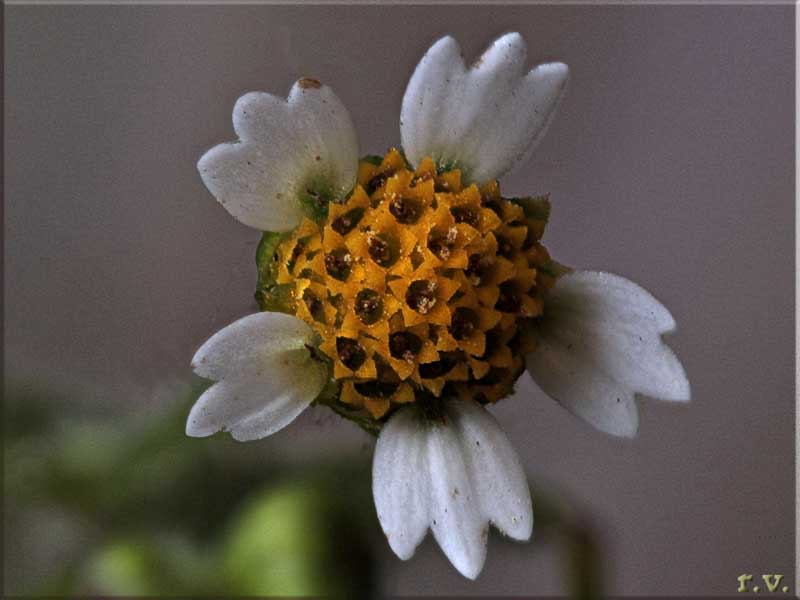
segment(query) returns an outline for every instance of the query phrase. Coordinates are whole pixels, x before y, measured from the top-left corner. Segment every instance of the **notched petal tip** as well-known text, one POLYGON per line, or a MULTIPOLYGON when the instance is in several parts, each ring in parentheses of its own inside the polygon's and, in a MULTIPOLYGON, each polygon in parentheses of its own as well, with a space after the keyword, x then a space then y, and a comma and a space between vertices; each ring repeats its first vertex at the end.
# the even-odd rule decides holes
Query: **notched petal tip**
POLYGON ((483 69, 487 67, 495 69, 500 68, 508 68, 518 77, 523 69, 527 60, 527 45, 523 37, 517 32, 509 32, 494 40, 486 49, 471 67, 473 69, 483 69))
POLYGON ((198 401, 191 409, 187 419, 185 430, 186 435, 190 437, 201 438, 210 436, 221 429, 209 422, 200 402, 198 401))
MULTIPOLYGON (((665 401, 680 403, 687 403, 691 401, 691 386, 684 367, 673 350, 666 343, 665 334, 661 334, 660 338, 663 355, 664 369, 669 369, 671 372, 669 384, 662 387, 659 395, 651 397, 665 401)), ((675 330, 675 326, 668 333, 670 336, 675 330)))
POLYGON ((392 550, 398 558, 404 561, 410 560, 414 555, 418 546, 421 541, 412 546, 405 540, 398 539, 398 534, 393 535, 389 532, 384 531, 384 534, 392 550))
POLYGON ((461 575, 473 581, 475 581, 481 573, 483 569, 485 562, 485 558, 480 564, 454 565, 461 575))
POLYGON ((526 45, 524 38, 519 32, 515 31, 510 31, 503 34, 496 39, 493 43, 493 45, 499 44, 512 45, 526 45))
POLYGON ((318 89, 322 87, 322 83, 317 79, 309 77, 304 77, 299 79, 295 84, 302 89, 318 89))
POLYGON ((682 388, 682 392, 678 398, 677 397, 675 401, 684 403, 688 403, 692 401, 692 393, 691 384, 688 379, 682 366, 683 376, 681 384, 682 388))
POLYGON ((599 425, 594 423, 597 429, 609 435, 624 439, 636 439, 639 435, 640 422, 638 418, 638 410, 637 408, 636 417, 637 418, 626 421, 622 421, 615 423, 612 425, 599 425))
POLYGON ((453 36, 448 34, 437 39, 430 47, 423 56, 423 60, 426 57, 430 58, 432 56, 439 54, 443 52, 454 53, 457 55, 461 55, 461 48, 459 43, 453 36))
POLYGON ((565 82, 569 78, 570 72, 568 65, 562 62, 548 62, 537 66, 538 69, 555 79, 559 79, 565 82))
POLYGON ((570 77, 570 71, 567 64, 560 62, 541 63, 530 72, 529 76, 539 79, 541 85, 550 89, 549 93, 553 99, 549 101, 554 105, 553 110, 559 105, 565 93, 570 77))
POLYGON ((185 430, 185 434, 189 437, 194 437, 198 438, 205 437, 211 434, 207 434, 201 431, 192 420, 187 420, 185 430))

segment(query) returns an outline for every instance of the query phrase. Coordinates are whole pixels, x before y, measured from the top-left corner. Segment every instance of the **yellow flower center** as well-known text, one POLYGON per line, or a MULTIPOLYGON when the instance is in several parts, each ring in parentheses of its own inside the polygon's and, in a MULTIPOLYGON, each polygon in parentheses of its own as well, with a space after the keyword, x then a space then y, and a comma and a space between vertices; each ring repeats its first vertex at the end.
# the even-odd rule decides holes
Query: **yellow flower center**
POLYGON ((443 396, 465 394, 482 402, 493 402, 509 394, 524 365, 525 342, 521 334, 525 322, 542 314, 544 292, 555 282, 543 268, 551 259, 540 241, 546 220, 528 215, 518 202, 500 197, 498 182, 463 187, 459 169, 439 173, 429 157, 412 173, 399 152, 393 149, 379 162, 362 161, 359 168, 358 184, 344 203, 330 205, 326 220, 319 223, 307 219, 277 248, 278 284, 290 284, 295 314, 310 325, 322 339, 319 349, 333 364, 333 377, 341 386, 341 402, 366 409, 375 420, 384 417, 393 406, 414 401, 430 403, 443 396))

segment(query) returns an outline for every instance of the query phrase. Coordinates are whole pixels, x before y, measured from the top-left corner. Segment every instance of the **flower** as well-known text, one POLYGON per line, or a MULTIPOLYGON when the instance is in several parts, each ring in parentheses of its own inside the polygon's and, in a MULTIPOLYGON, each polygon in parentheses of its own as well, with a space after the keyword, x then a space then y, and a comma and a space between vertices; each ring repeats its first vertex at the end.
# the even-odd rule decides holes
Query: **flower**
POLYGON ((359 159, 354 127, 343 105, 328 87, 309 77, 297 81, 286 100, 263 93, 248 93, 235 104, 233 122, 239 141, 210 149, 197 164, 205 184, 227 211, 247 225, 265 231, 258 251, 259 277, 257 298, 263 311, 243 318, 211 337, 193 358, 195 372, 216 382, 198 399, 188 418, 187 434, 203 437, 224 429, 240 440, 259 439, 285 426, 314 401, 326 406, 378 436, 373 465, 373 492, 379 521, 393 551, 408 560, 429 529, 453 565, 466 577, 476 578, 484 564, 489 523, 515 540, 528 540, 534 527, 531 497, 521 462, 487 406, 511 394, 515 382, 526 370, 545 393, 600 430, 619 436, 634 436, 638 426, 635 393, 675 401, 689 400, 689 385, 681 365, 661 337, 676 327, 668 311, 644 289, 617 275, 569 269, 553 261, 541 241, 550 210, 548 197, 504 198, 496 179, 523 161, 543 135, 563 94, 569 69, 562 63, 547 63, 527 71, 526 45, 518 33, 498 38, 472 66, 466 67, 456 40, 445 36, 429 49, 413 73, 403 99, 400 122, 402 149, 359 159))

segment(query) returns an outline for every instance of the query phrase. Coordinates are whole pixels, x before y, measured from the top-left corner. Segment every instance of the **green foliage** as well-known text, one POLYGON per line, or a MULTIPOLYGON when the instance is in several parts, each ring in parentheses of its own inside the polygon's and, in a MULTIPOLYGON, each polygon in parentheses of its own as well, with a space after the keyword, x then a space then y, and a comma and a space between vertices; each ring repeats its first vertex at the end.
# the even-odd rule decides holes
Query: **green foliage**
POLYGON ((267 490, 248 500, 236 518, 230 533, 224 543, 225 560, 223 567, 227 591, 242 596, 269 595, 288 596, 305 595, 347 597, 372 579, 371 561, 352 534, 357 531, 358 523, 352 507, 341 501, 335 488, 318 481, 311 484, 295 482, 267 490), (350 560, 346 566, 340 559, 343 554, 349 555, 350 560))
POLYGON ((206 556, 202 555, 200 549, 190 545, 183 538, 168 538, 153 535, 122 537, 114 540, 102 547, 86 561, 85 581, 94 592, 105 595, 124 594, 132 596, 162 595, 165 590, 191 590, 195 593, 204 593, 213 585, 213 566, 206 556))
POLYGON ((510 198, 510 200, 522 207, 527 218, 539 221, 543 221, 546 225, 550 215, 551 206, 547 195, 539 195, 541 196, 510 198))
POLYGON ((256 262, 258 273, 258 288, 274 285, 277 277, 277 249, 281 242, 288 238, 290 234, 275 232, 264 232, 257 248, 256 255, 256 262))
POLYGON ((330 202, 334 202, 338 200, 335 190, 330 182, 334 178, 325 173, 311 176, 301 188, 299 195, 299 200, 303 211, 306 216, 312 220, 319 222, 323 221, 327 216, 330 202))
MULTIPOLYGON (((6 582, 9 593, 43 595, 181 595, 186 596, 267 593, 308 590, 350 598, 371 597, 374 567, 369 537, 376 526, 369 486, 369 464, 327 462, 324 467, 304 468, 264 459, 264 443, 240 444, 223 435, 201 440, 185 436, 185 421, 189 408, 204 389, 197 387, 167 413, 161 411, 139 422, 92 418, 59 420, 58 410, 41 410, 36 399, 23 394, 9 394, 6 400, 10 415, 21 417, 19 429, 13 419, 4 421, 8 431, 17 432, 6 440, 5 504, 11 515, 29 511, 66 513, 87 526, 82 536, 88 540, 68 563, 40 565, 36 581, 6 582), (30 413, 42 419, 35 424, 30 413)), ((29 560, 11 549, 7 556, 11 563, 29 560)), ((13 535, 24 536, 26 532, 18 529, 13 535)))
POLYGON ((557 279, 563 275, 573 271, 573 269, 554 260, 550 259, 546 264, 539 267, 538 268, 547 274, 556 279, 557 279))
POLYGON ((600 567, 601 561, 601 554, 599 537, 592 524, 572 506, 561 498, 546 495, 537 490, 531 490, 534 499, 535 525, 534 541, 557 544, 561 559, 563 577, 570 597, 582 600, 592 600, 602 598, 604 585, 600 567))
MULTIPOLYGON (((193 388, 169 408, 135 420, 87 413, 80 403, 15 389, 6 394, 5 506, 11 527, 5 535, 16 544, 6 547, 7 572, 19 573, 18 563, 32 560, 19 543, 30 531, 13 527, 23 513, 46 519, 47 513, 66 515, 84 527, 68 559, 37 565, 31 580, 4 581, 9 595, 132 596, 165 595, 196 597, 212 595, 217 597, 308 594, 357 599, 376 597, 376 557, 389 555, 374 512, 369 459, 299 465, 274 459, 278 453, 267 451, 269 441, 239 444, 223 434, 204 439, 187 438, 184 431, 187 412, 204 387, 193 388)), ((600 552, 594 528, 562 499, 555 500, 536 487, 533 494, 536 523, 535 542, 558 543, 568 590, 578 598, 601 597, 600 552)), ((27 548, 34 542, 51 545, 50 539, 26 540, 27 548)))
POLYGON ((375 166, 380 166, 384 157, 380 155, 366 155, 361 157, 360 161, 369 163, 375 166))
MULTIPOLYGON (((510 198, 510 200, 522 207, 527 218, 541 223, 542 230, 549 220, 551 210, 551 206, 548 195, 539 195, 540 196, 510 198)), ((545 273, 556 279, 567 273, 571 272, 573 269, 552 259, 548 263, 538 268, 545 273)))
POLYGON ((255 296, 261 311, 290 312, 292 302, 290 285, 281 285, 276 283, 278 265, 276 252, 279 245, 291 235, 290 233, 264 232, 256 251, 257 281, 255 296))
POLYGON ((438 159, 436 162, 436 169, 438 174, 442 174, 456 169, 461 169, 464 173, 466 169, 457 161, 453 159, 438 159))

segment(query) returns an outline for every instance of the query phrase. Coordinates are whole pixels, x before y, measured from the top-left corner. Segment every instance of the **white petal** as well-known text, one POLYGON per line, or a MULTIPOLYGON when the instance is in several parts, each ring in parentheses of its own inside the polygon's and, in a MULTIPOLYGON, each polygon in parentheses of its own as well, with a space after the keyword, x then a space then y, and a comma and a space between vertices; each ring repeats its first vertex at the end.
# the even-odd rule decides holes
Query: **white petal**
POLYGON ((354 185, 358 166, 358 150, 355 129, 345 107, 330 88, 310 79, 302 79, 294 84, 287 100, 262 92, 250 92, 237 101, 233 115, 234 128, 240 141, 218 145, 207 152, 198 163, 198 169, 205 184, 218 201, 236 218, 245 224, 261 230, 286 231, 296 227, 304 213, 304 202, 300 199, 307 196, 309 191, 330 193, 336 200, 344 197, 354 185))
POLYGON ((409 559, 426 534, 429 523, 427 490, 428 486, 425 454, 426 448, 426 425, 414 410, 400 410, 386 423, 377 442, 373 462, 373 492, 379 521, 393 551, 403 560, 409 559))
POLYGON ((515 450, 495 419, 489 412, 473 402, 451 403, 451 411, 459 431, 470 479, 474 484, 483 515, 487 518, 504 534, 521 541, 528 541, 532 533, 533 515, 530 491, 522 465, 515 450))
POLYGON ((236 440, 245 441, 263 438, 281 429, 290 423, 312 402, 319 390, 314 390, 307 380, 300 379, 301 385, 291 389, 282 390, 278 386, 268 387, 260 380, 224 380, 213 385, 198 399, 191 411, 187 423, 187 435, 195 437, 205 437, 220 431, 229 431, 236 440))
POLYGON ((198 437, 207 436, 221 430, 230 431, 235 439, 244 441, 265 437, 284 427, 296 418, 316 397, 324 386, 327 378, 327 368, 313 358, 306 345, 313 341, 313 332, 305 323, 290 315, 265 312, 247 316, 223 329, 207 341, 194 356, 193 365, 198 375, 217 380, 197 401, 190 412, 187 422, 186 435, 198 437))
POLYGON ((486 543, 488 535, 488 520, 481 513, 480 499, 475 489, 465 462, 464 451, 458 431, 449 420, 443 423, 433 424, 429 430, 426 448, 429 478, 430 526, 436 540, 454 567, 463 575, 474 580, 482 569, 486 555, 486 543))
POLYGON ((574 413, 601 430, 614 435, 632 437, 638 429, 638 416, 634 397, 636 393, 672 401, 689 401, 690 387, 682 366, 671 350, 664 344, 661 335, 675 329, 675 321, 665 307, 646 291, 631 281, 609 273, 578 271, 561 277, 546 300, 544 316, 537 331, 539 345, 527 358, 527 369, 542 390, 574 413))
POLYGON ((206 341, 198 350, 192 360, 192 366, 197 375, 210 379, 219 380, 227 376, 245 375, 250 378, 264 376, 274 361, 280 360, 279 354, 289 351, 301 349, 314 338, 313 330, 301 320, 291 315, 275 312, 260 312, 243 317, 219 331, 206 341))
POLYGON ((388 420, 379 437, 373 467, 373 490, 379 520, 393 550, 404 560, 411 557, 428 527, 452 564, 465 576, 475 579, 484 565, 489 522, 495 523, 502 532, 516 539, 527 540, 530 536, 533 519, 530 496, 524 472, 516 454, 494 418, 476 403, 469 401, 447 401, 441 420, 427 418, 414 406, 401 409, 388 420))
POLYGON ((436 42, 422 58, 410 80, 403 99, 401 111, 401 140, 406 154, 414 165, 429 154, 440 164, 454 164, 461 168, 467 180, 482 182, 499 177, 524 160, 540 140, 552 118, 564 91, 568 77, 568 67, 562 63, 541 64, 526 74, 527 51, 524 39, 517 33, 509 33, 496 40, 472 67, 466 68, 458 43, 451 37, 445 37, 436 42))

